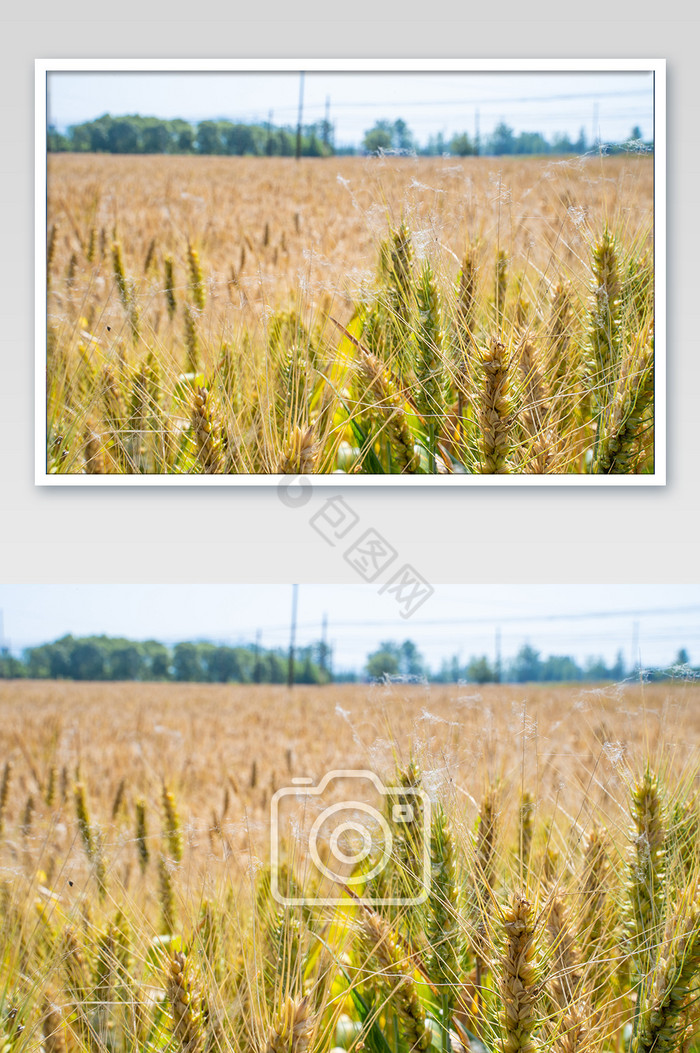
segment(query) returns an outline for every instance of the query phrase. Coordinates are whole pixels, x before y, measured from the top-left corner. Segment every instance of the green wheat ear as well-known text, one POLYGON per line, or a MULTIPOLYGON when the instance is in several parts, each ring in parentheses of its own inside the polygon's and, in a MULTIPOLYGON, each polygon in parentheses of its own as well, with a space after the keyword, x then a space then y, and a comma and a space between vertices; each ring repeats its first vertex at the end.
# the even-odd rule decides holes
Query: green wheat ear
POLYGON ((9 793, 13 769, 12 761, 8 760, 4 764, 2 780, 0 783, 0 835, 2 835, 4 828, 5 818, 9 797, 9 793))
POLYGON ((130 303, 130 296, 129 289, 124 269, 121 246, 119 242, 115 240, 112 244, 112 268, 120 299, 124 308, 128 311, 130 303))
POLYGON ((431 265, 426 260, 415 290, 417 314, 413 337, 415 370, 417 385, 414 400, 419 413, 424 417, 428 434, 428 450, 431 473, 436 471, 437 438, 445 408, 445 345, 446 339, 442 323, 442 305, 435 275, 431 265))
POLYGON ((400 380, 409 374, 412 364, 413 345, 411 339, 411 326, 415 294, 415 256, 410 229, 403 218, 398 228, 392 231, 389 240, 381 243, 379 254, 379 272, 380 292, 376 303, 368 313, 370 348, 389 364, 400 380))
POLYGON ((174 271, 174 264, 171 256, 166 256, 164 260, 164 294, 166 299, 167 311, 169 320, 172 321, 177 309, 177 304, 175 296, 174 271))
POLYGON ((161 915, 162 932, 167 935, 172 935, 176 926, 176 907, 174 886, 171 868, 168 861, 162 853, 158 855, 158 893, 161 915))
POLYGON ((163 835, 171 858, 178 864, 183 860, 184 843, 179 815, 173 793, 167 786, 163 784, 162 793, 163 825, 163 835))
POLYGON ((150 856, 148 844, 148 836, 146 818, 146 805, 144 800, 141 798, 136 801, 135 808, 136 821, 135 838, 141 872, 144 874, 149 862, 150 856))
POLYGON ((205 306, 205 285, 198 252, 197 252, 191 244, 188 247, 188 265, 190 280, 190 290, 193 302, 199 311, 203 311, 205 306))
POLYGON ((499 249, 497 255, 496 260, 494 284, 494 299, 496 324, 499 330, 502 330, 506 297, 508 285, 508 256, 504 249, 499 249))
POLYGON ((58 227, 56 223, 53 223, 50 230, 47 245, 47 270, 46 274, 47 282, 47 287, 50 286, 53 265, 55 260, 55 256, 57 241, 58 227))
POLYGON ((638 977, 648 979, 653 969, 663 928, 663 915, 666 897, 666 812, 658 777, 647 767, 643 775, 632 787, 630 806, 632 821, 628 882, 628 911, 626 925, 626 933, 630 948, 633 967, 638 977))
POLYGON ((594 281, 589 334, 592 357, 591 371, 595 402, 604 408, 611 396, 622 347, 621 307, 621 287, 619 269, 619 251, 616 240, 606 225, 602 237, 593 247, 591 264, 594 281))
POLYGON ((412 297, 414 258, 415 259, 411 233, 404 219, 392 234, 390 244, 383 246, 380 256, 380 271, 393 292, 393 305, 402 321, 407 321, 410 314, 410 304, 412 297))
POLYGON ((605 413, 601 415, 599 437, 593 470, 602 474, 629 474, 635 470, 635 463, 641 455, 638 445, 643 436, 646 418, 653 404, 654 392, 654 347, 651 341, 626 363, 620 373, 619 388, 605 413))
POLYGON ((687 1048, 684 1040, 691 1020, 691 1008, 696 995, 697 974, 700 967, 700 910, 696 903, 688 913, 677 918, 669 926, 666 943, 653 978, 653 986, 631 1046, 631 1053, 676 1053, 687 1048))
POLYGON ((185 372, 189 374, 195 374, 199 371, 200 363, 200 358, 199 339, 197 330, 195 312, 190 304, 185 303, 183 308, 184 314, 184 321, 186 353, 185 372))
POLYGON ((441 1005, 441 1022, 449 1042, 449 1022, 454 1010, 464 957, 464 942, 462 938, 460 893, 457 872, 456 846, 451 825, 441 806, 433 810, 430 841, 431 853, 431 879, 427 907, 427 935, 431 951, 427 964, 428 976, 438 989, 441 1005))

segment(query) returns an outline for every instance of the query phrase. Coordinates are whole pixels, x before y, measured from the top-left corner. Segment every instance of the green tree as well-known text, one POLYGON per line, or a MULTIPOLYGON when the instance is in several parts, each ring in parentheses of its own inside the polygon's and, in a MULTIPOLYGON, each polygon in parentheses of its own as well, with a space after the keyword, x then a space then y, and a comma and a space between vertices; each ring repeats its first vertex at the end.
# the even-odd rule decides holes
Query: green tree
POLYGON ((303 152, 304 156, 315 157, 321 157, 325 155, 324 147, 322 142, 314 132, 312 132, 306 139, 303 146, 303 152))
POLYGON ((524 644, 512 662, 511 677, 516 683, 536 682, 540 679, 541 665, 539 652, 533 648, 528 644, 524 644))
POLYGON ((333 123, 324 119, 323 121, 319 122, 319 133, 328 153, 333 153, 334 139, 334 127, 333 123))
POLYGON ((50 658, 48 646, 44 645, 26 649, 23 653, 23 657, 24 663, 27 669, 27 675, 33 679, 40 679, 50 677, 50 658))
POLYGON ((532 155, 541 155, 549 153, 550 147, 546 140, 540 133, 528 132, 522 132, 515 141, 514 150, 515 154, 532 155))
POLYGON ((131 643, 113 650, 110 659, 110 680, 137 680, 142 679, 146 666, 140 645, 131 643))
POLYGON ((586 680, 603 681, 612 679, 610 671, 601 657, 591 657, 586 660, 584 669, 586 680))
POLYGON ((478 657, 472 657, 469 662, 466 669, 466 677, 468 681, 479 684, 489 683, 495 681, 495 672, 486 655, 478 657))
MULTIPOLYGON (((287 655, 271 651, 265 654, 262 664, 262 682, 279 684, 286 683, 287 679, 288 664, 288 659, 287 655)), ((295 675, 298 670, 295 666, 295 675)))
POLYGON ((111 124, 107 136, 108 149, 113 153, 124 154, 130 154, 138 152, 139 144, 139 135, 136 120, 130 117, 123 117, 114 120, 111 124))
POLYGON ((75 680, 91 680, 95 681, 104 679, 106 662, 105 647, 96 641, 90 639, 83 641, 77 641, 70 655, 69 669, 71 678, 75 680))
POLYGON ((38 678, 64 679, 71 677, 70 661, 75 642, 72 636, 68 635, 51 644, 29 649, 25 653, 28 665, 28 673, 31 678, 38 678))
POLYGON ((168 152, 171 142, 171 135, 167 123, 162 121, 151 121, 143 128, 142 137, 142 148, 144 153, 149 154, 159 154, 168 152))
POLYGON ((183 682, 201 682, 205 680, 205 671, 201 659, 200 645, 189 642, 182 642, 175 645, 173 657, 173 668, 175 680, 183 682))
POLYGON ((290 157, 295 155, 296 145, 296 136, 289 129, 279 128, 273 134, 273 152, 278 156, 290 157))
POLYGON ((304 649, 301 659, 300 669, 296 678, 297 683, 310 684, 318 684, 320 681, 319 670, 313 659, 313 648, 308 647, 304 649))
POLYGON ((408 126, 404 120, 400 118, 394 121, 392 132, 392 145, 397 149, 405 152, 409 152, 415 150, 415 142, 412 134, 408 126))
POLYGON ((177 152, 187 154, 194 153, 196 133, 194 128, 189 123, 182 121, 175 122, 174 136, 174 140, 177 152))
POLYGON ((47 152, 58 152, 70 150, 70 142, 67 136, 59 132, 54 126, 49 126, 47 133, 47 152))
POLYGON ((543 681, 556 682, 562 682, 580 680, 582 674, 581 670, 575 661, 569 656, 548 656, 548 658, 540 664, 539 675, 539 679, 543 681))
POLYGON ((204 155, 215 155, 223 153, 223 145, 218 122, 208 120, 200 122, 197 126, 196 141, 196 148, 198 153, 204 155))
POLYGON ((393 126, 386 120, 380 120, 375 123, 372 129, 365 132, 363 139, 363 148, 365 152, 375 154, 390 150, 393 142, 393 126))
POLYGON ((454 135, 450 141, 448 149, 451 154, 457 156, 467 156, 475 154, 475 148, 467 133, 460 133, 454 135))
POLYGON ((13 679, 26 677, 27 673, 27 669, 24 662, 11 654, 9 651, 5 650, 0 655, 0 679, 13 679))
POLYGON ((425 676, 426 669, 422 658, 414 642, 410 640, 405 640, 401 645, 399 649, 399 671, 402 675, 416 677, 425 676))
POLYGON ((626 673, 626 669, 623 651, 622 650, 618 650, 616 657, 615 663, 610 671, 612 680, 619 681, 624 679, 626 673))
POLYGON ((552 153, 560 155, 567 155, 576 153, 576 147, 567 134, 559 133, 554 136, 552 143, 551 150, 552 153))
POLYGON ((257 153, 257 147, 255 134, 252 126, 238 123, 227 125, 222 134, 224 149, 227 154, 240 156, 247 155, 253 155, 257 153))
POLYGON ((369 656, 366 666, 366 671, 371 678, 380 679, 385 675, 394 676, 420 677, 426 675, 426 669, 423 659, 414 642, 409 639, 400 644, 392 641, 385 641, 380 644, 378 650, 369 656))
POLYGON ((150 640, 143 643, 142 647, 145 663, 144 678, 157 681, 169 679, 170 674, 171 656, 169 650, 161 642, 150 640))
POLYGON ((401 657, 400 650, 395 643, 389 641, 380 643, 378 650, 369 655, 366 664, 366 670, 369 677, 373 679, 381 679, 385 676, 395 676, 399 674, 401 657))
POLYGON ((214 682, 224 683, 229 682, 241 682, 243 677, 238 655, 236 649, 226 646, 218 646, 212 653, 208 662, 210 678, 214 682))
POLYGON ((497 156, 513 154, 515 150, 515 139, 514 130, 502 121, 495 128, 488 141, 488 152, 497 156))

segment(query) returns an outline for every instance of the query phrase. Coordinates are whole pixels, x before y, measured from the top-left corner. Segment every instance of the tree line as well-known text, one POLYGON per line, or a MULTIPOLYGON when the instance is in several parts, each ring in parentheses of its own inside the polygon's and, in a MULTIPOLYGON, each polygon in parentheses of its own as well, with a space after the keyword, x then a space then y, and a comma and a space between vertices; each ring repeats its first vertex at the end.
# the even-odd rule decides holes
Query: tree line
MULTIPOLYGON (((231 646, 202 642, 184 641, 169 647, 155 640, 139 641, 103 636, 77 637, 67 635, 53 642, 25 649, 19 658, 7 652, 0 655, 0 678, 60 679, 82 681, 164 681, 222 683, 286 683, 290 656, 283 649, 267 649, 254 645, 231 646)), ((296 683, 319 684, 329 681, 329 650, 326 644, 321 643, 297 650, 294 663, 294 678, 296 683)))
MULTIPOLYGON (((154 640, 140 641, 104 636, 75 637, 69 634, 53 642, 25 649, 19 657, 6 650, 0 652, 0 679, 30 678, 87 681, 163 681, 217 683, 286 683, 289 671, 289 652, 282 648, 271 649, 252 644, 233 646, 201 641, 183 641, 171 647, 154 640)), ((323 640, 294 651, 294 682, 302 684, 378 680, 387 677, 423 678, 435 683, 514 683, 592 681, 620 681, 639 670, 627 667, 621 651, 610 665, 596 656, 579 663, 570 656, 543 655, 527 643, 513 657, 503 661, 480 654, 461 661, 457 655, 444 661, 439 670, 431 670, 413 641, 383 641, 367 658, 361 670, 331 671, 331 649, 323 640)), ((700 669, 692 668, 685 648, 668 667, 644 671, 647 678, 700 675, 700 669)))
MULTIPOLYGON (((268 156, 294 156, 297 148, 297 129, 269 124, 248 124, 219 119, 193 123, 180 119, 165 119, 132 115, 114 117, 106 113, 98 119, 70 126, 64 134, 53 128, 49 129, 47 139, 48 152, 86 152, 91 153, 268 156)), ((334 150, 331 144, 332 127, 326 120, 305 126, 301 130, 300 149, 302 156, 321 157, 330 155, 334 150)))
MULTIPOLYGON (((614 662, 609 664, 599 657, 589 657, 579 664, 572 656, 544 656, 527 642, 521 647, 515 656, 504 661, 484 655, 474 656, 463 662, 457 656, 444 660, 438 672, 431 672, 413 642, 407 639, 401 644, 386 640, 368 657, 366 669, 372 679, 400 676, 425 678, 435 683, 515 683, 588 681, 593 682, 607 681, 618 682, 640 671, 626 666, 623 654, 619 651, 614 662)), ((666 667, 643 671, 648 679, 663 678, 670 676, 699 676, 700 670, 691 668, 687 651, 680 649, 674 662, 666 667)))
MULTIPOLYGON (((335 146, 335 125, 326 120, 305 125, 300 129, 268 123, 241 123, 223 119, 189 122, 183 119, 164 119, 139 115, 113 116, 106 114, 94 120, 73 125, 64 132, 49 127, 47 138, 47 151, 128 154, 158 154, 244 156, 295 156, 298 147, 304 157, 324 157, 343 154, 374 154, 391 152, 432 156, 467 156, 481 154, 492 156, 523 155, 581 155, 598 143, 589 143, 583 127, 574 141, 567 134, 557 134, 549 141, 539 132, 517 132, 503 121, 488 135, 478 139, 463 131, 448 137, 438 131, 421 146, 404 120, 380 120, 364 133, 360 146, 335 146)), ((604 144, 607 153, 634 147, 651 148, 652 143, 642 143, 641 129, 634 127, 624 144, 604 144)))

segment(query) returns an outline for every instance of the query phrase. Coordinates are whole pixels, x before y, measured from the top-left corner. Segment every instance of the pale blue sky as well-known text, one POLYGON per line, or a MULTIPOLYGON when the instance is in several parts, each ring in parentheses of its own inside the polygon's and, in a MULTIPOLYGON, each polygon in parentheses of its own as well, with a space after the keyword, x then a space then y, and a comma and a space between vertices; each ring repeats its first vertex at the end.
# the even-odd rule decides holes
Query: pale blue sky
MULTIPOLYGON (((513 655, 526 640, 546 654, 601 655, 611 662, 620 647, 630 663, 635 624, 643 664, 671 662, 682 645, 695 663, 700 663, 700 585, 535 585, 529 586, 437 585, 435 593, 410 620, 400 619, 395 600, 389 594, 379 595, 377 585, 301 585, 299 595, 299 644, 320 639, 322 618, 327 613, 329 638, 334 645, 336 669, 359 665, 380 640, 413 638, 433 667, 452 655, 493 654, 495 630, 500 625, 503 655, 513 655)), ((199 638, 250 642, 260 628, 265 646, 287 645, 293 586, 275 585, 0 585, 0 609, 3 613, 5 639, 16 649, 56 638, 66 633, 123 635, 135 639, 155 638, 168 642, 199 638)))
MULTIPOLYGON (((403 118, 421 143, 441 130, 448 136, 464 130, 473 136, 478 109, 481 136, 489 134, 500 120, 520 131, 540 131, 548 138, 558 131, 576 138, 584 126, 589 143, 598 133, 604 141, 626 139, 634 125, 639 125, 645 138, 653 137, 653 81, 650 72, 502 73, 440 72, 380 73, 307 71, 304 92, 305 123, 323 119, 329 98, 331 120, 336 126, 336 144, 359 142, 364 131, 380 119, 403 118)), ((49 73, 48 106, 49 122, 62 129, 71 124, 93 119, 107 112, 113 115, 133 113, 191 120, 220 117, 250 122, 267 120, 271 110, 274 124, 296 124, 300 74, 289 72, 64 72, 49 73)))

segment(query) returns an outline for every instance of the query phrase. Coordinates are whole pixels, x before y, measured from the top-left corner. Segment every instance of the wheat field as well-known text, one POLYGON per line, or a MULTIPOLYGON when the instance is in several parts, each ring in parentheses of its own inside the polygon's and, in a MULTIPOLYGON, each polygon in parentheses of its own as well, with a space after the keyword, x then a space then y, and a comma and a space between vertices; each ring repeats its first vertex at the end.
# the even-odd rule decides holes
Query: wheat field
MULTIPOLYGON (((314 687, 0 682, 0 1040, 2 1050, 92 1051, 218 1050, 257 1053, 411 1053, 545 1051, 677 1051, 698 1049, 700 971, 698 685, 688 680, 652 684, 435 686, 399 682, 314 687), (270 866, 271 798, 301 776, 317 787, 330 769, 369 769, 390 789, 382 802, 394 845, 384 868, 371 873, 382 846, 373 826, 366 857, 345 867, 331 882, 338 902, 326 903, 327 886, 295 821, 281 832, 280 867, 270 866), (425 893, 418 903, 401 902, 417 887, 425 893)), ((340 843, 322 836, 320 864, 329 866, 340 843)), ((364 800, 358 793, 349 813, 358 818, 364 800)))
POLYGON ((530 158, 335 158, 323 159, 88 156, 49 154, 47 178, 47 469, 50 474, 405 474, 644 474, 654 471, 654 327, 653 158, 643 154, 558 160, 530 158))

